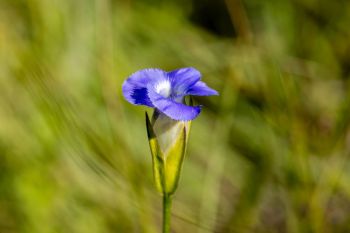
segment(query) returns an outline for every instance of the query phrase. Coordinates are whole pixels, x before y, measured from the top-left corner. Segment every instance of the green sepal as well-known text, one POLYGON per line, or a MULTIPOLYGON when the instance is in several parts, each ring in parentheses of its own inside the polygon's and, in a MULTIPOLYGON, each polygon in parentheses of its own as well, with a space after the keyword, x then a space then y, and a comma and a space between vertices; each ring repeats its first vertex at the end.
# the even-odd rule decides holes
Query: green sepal
POLYGON ((176 190, 181 172, 183 162, 185 155, 187 141, 186 140, 187 137, 186 132, 185 123, 184 123, 178 138, 166 155, 165 160, 165 193, 169 195, 174 193, 176 190))
POLYGON ((151 122, 146 111, 146 122, 148 138, 151 152, 152 156, 152 162, 154 178, 155 183, 157 190, 161 193, 165 195, 169 195, 173 194, 176 190, 178 184, 183 162, 185 155, 187 144, 188 135, 191 123, 192 122, 179 122, 182 126, 180 131, 174 143, 168 151, 164 154, 159 145, 158 140, 153 128, 153 124, 151 122))
POLYGON ((148 139, 152 157, 153 174, 155 183, 157 189, 160 193, 164 193, 164 191, 163 187, 165 186, 164 179, 164 162, 162 153, 159 147, 157 139, 150 121, 147 112, 146 113, 146 123, 148 139))

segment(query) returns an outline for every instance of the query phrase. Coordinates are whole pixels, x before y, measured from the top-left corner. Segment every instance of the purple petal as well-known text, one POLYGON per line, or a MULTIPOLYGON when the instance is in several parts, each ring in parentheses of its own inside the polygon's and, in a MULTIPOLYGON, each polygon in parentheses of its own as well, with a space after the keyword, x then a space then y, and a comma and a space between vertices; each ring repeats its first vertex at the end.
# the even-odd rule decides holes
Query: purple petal
POLYGON ((219 93, 215 90, 208 87, 204 82, 200 81, 199 81, 193 85, 193 86, 188 89, 186 93, 187 95, 202 96, 219 95, 219 93))
POLYGON ((172 71, 167 73, 170 80, 171 80, 173 91, 176 95, 180 95, 186 92, 188 88, 189 88, 193 85, 200 80, 201 76, 200 72, 193 68, 189 67, 187 68, 183 68, 172 71))
POLYGON ((145 105, 150 107, 154 107, 148 96, 147 86, 149 83, 153 83, 162 80, 167 79, 167 73, 159 69, 145 69, 136 72, 130 76, 127 80, 125 80, 122 86, 122 91, 124 96, 127 101, 133 104, 138 105, 145 105))
POLYGON ((181 103, 176 102, 170 98, 166 98, 156 92, 153 88, 149 88, 148 93, 150 99, 152 103, 158 110, 174 120, 183 121, 188 121, 193 119, 197 117, 201 110, 201 106, 193 106, 195 107, 185 105, 181 103))

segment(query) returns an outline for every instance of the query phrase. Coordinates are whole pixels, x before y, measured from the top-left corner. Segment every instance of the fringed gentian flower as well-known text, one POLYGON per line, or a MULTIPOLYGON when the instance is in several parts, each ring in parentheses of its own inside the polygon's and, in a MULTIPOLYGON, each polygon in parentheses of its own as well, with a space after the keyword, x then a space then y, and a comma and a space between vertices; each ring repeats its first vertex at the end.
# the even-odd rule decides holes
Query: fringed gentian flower
POLYGON ((184 96, 190 95, 197 96, 203 96, 218 95, 218 92, 208 87, 204 82, 200 81, 201 75, 195 68, 184 68, 168 72, 158 69, 147 69, 141 70, 131 75, 124 83, 122 88, 125 98, 131 103, 137 105, 143 105, 154 108, 165 115, 174 120, 181 121, 187 121, 192 120, 197 117, 201 110, 200 106, 188 106, 183 103, 184 99, 184 96))
POLYGON ((171 196, 176 190, 187 145, 187 141, 189 133, 191 120, 197 117, 201 111, 201 106, 193 106, 191 100, 189 105, 185 105, 185 96, 203 96, 218 95, 218 92, 208 87, 204 82, 200 81, 201 76, 200 72, 193 68, 183 68, 168 72, 158 69, 147 69, 141 70, 131 75, 123 84, 122 89, 124 96, 128 102, 137 105, 144 105, 155 109, 153 115, 151 122, 146 112, 146 122, 147 130, 152 156, 154 179, 158 190, 163 196, 164 211, 163 214, 163 232, 170 232, 170 216, 171 196))

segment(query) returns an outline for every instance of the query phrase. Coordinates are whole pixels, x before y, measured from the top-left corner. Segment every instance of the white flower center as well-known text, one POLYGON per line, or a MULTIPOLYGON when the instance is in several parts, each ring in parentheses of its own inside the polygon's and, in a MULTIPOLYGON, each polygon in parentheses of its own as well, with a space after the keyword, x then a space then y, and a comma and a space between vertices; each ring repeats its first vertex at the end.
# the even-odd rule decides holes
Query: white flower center
POLYGON ((156 84, 155 88, 156 92, 164 97, 166 97, 166 98, 170 96, 171 92, 171 85, 169 81, 167 80, 163 80, 165 81, 162 81, 156 84))

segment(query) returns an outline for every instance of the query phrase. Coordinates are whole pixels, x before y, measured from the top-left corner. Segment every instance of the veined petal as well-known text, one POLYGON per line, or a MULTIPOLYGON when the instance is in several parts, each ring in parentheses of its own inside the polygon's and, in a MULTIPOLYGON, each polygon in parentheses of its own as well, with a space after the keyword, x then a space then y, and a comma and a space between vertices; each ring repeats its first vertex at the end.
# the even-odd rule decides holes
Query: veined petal
POLYGON ((193 119, 197 117, 201 110, 201 106, 188 106, 181 103, 176 102, 170 98, 166 98, 156 92, 153 88, 149 88, 148 91, 148 95, 152 103, 158 110, 166 115, 172 119, 180 121, 188 121, 193 119))
POLYGON ((186 95, 202 96, 219 95, 219 93, 215 90, 208 87, 204 82, 200 81, 199 81, 192 86, 186 91, 186 95))
POLYGON ((180 95, 182 94, 189 88, 193 85, 200 80, 201 76, 200 72, 192 67, 187 67, 189 68, 183 68, 172 71, 167 73, 168 76, 171 81, 172 85, 173 93, 176 95, 180 95))
POLYGON ((148 96, 147 85, 156 82, 167 79, 167 74, 165 71, 158 69, 144 69, 139 71, 138 71, 133 74, 126 80, 124 82, 122 86, 122 91, 124 96, 127 101, 133 104, 138 105, 145 105, 150 107, 154 107, 148 96))

